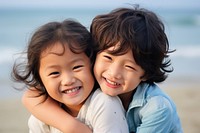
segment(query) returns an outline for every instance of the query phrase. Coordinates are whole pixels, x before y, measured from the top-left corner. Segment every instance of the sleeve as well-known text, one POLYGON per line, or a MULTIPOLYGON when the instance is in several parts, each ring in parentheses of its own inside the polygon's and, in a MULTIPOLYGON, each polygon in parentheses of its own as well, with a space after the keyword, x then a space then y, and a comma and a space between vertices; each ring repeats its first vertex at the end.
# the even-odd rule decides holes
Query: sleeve
POLYGON ((137 133, 157 133, 169 132, 172 123, 173 117, 173 110, 171 105, 169 101, 165 98, 161 96, 157 96, 152 98, 151 98, 140 112, 141 120, 141 124, 138 128, 137 126, 137 133))
POLYGON ((91 98, 92 105, 90 109, 92 110, 91 115, 91 124, 93 128, 93 133, 128 133, 128 127, 127 122, 125 118, 125 112, 120 100, 119 99, 118 97, 112 97, 105 94, 101 92, 92 99, 91 98))
POLYGON ((50 133, 50 129, 49 126, 42 122, 38 119, 32 115, 31 115, 28 121, 29 133, 50 133))

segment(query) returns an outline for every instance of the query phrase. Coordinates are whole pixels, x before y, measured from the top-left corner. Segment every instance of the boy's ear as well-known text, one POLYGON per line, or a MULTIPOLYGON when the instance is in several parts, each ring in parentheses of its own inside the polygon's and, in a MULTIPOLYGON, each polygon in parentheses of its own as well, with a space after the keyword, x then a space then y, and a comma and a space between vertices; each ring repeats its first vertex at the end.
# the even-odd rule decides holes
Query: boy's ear
POLYGON ((143 81, 143 82, 147 80, 146 78, 142 77, 141 81, 143 81))
POLYGON ((147 81, 145 80, 147 79, 142 79, 143 82, 147 81))

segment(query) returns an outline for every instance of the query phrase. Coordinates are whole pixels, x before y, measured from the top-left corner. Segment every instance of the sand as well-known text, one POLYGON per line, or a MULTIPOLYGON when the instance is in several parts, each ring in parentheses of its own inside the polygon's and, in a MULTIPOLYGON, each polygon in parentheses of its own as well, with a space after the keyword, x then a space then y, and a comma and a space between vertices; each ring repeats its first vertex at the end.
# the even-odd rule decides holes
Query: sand
POLYGON ((200 133, 200 88, 191 88, 189 89, 185 88, 181 88, 183 89, 175 90, 165 90, 170 96, 174 101, 177 107, 178 114, 179 114, 184 132, 185 133, 200 133))
POLYGON ((195 78, 181 79, 179 78, 178 82, 176 79, 171 79, 165 84, 161 85, 164 91, 172 98, 175 103, 177 107, 178 114, 179 114, 184 132, 185 133, 200 133, 200 80, 199 78, 195 78))
POLYGON ((28 133, 27 121, 29 116, 29 114, 26 110, 21 103, 20 99, 11 99, 7 100, 0 100, 0 133, 28 133))
MULTIPOLYGON (((181 80, 177 81, 172 79, 162 85, 161 86, 166 93, 173 99, 177 107, 177 110, 179 114, 181 121, 183 127, 184 133, 200 133, 200 86, 200 82, 194 81, 189 81, 181 80)), ((0 100, 0 133, 27 133, 28 131, 27 124, 27 120, 29 116, 29 114, 23 106, 20 101, 20 99, 14 99, 10 100, 0 100)))

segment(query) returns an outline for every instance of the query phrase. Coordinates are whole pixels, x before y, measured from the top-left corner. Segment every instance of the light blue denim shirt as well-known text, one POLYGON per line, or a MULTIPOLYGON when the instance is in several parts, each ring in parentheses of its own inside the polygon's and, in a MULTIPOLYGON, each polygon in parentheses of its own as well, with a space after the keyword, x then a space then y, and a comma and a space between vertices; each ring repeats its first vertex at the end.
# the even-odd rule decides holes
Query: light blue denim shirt
POLYGON ((126 114, 130 132, 139 133, 183 133, 179 117, 178 116, 175 105, 171 99, 163 92, 161 90, 156 84, 152 84, 142 83, 137 87, 137 89, 133 97, 126 114))

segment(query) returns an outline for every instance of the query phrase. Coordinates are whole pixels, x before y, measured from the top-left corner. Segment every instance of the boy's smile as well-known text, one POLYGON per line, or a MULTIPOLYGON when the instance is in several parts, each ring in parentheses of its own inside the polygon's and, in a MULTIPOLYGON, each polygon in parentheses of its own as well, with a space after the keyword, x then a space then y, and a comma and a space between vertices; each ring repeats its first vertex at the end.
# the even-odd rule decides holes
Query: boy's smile
POLYGON ((107 86, 111 87, 112 88, 118 88, 120 85, 121 84, 111 81, 110 80, 105 78, 106 82, 107 82, 107 86))
POLYGON ((103 92, 109 95, 114 96, 115 96, 129 92, 130 92, 135 89, 142 80, 141 77, 143 76, 144 72, 144 71, 140 66, 136 64, 131 50, 130 50, 126 53, 122 55, 113 55, 109 54, 109 50, 113 50, 114 48, 110 47, 106 52, 106 50, 98 54, 97 53, 96 61, 94 67, 94 73, 97 80, 103 92))

